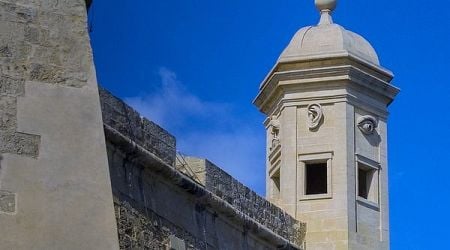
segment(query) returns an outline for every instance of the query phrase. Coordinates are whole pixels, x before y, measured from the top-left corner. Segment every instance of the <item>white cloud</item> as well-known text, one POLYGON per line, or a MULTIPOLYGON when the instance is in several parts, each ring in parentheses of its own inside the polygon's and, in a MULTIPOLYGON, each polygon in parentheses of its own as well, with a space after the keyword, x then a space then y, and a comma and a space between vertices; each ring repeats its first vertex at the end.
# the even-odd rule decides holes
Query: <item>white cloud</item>
POLYGON ((239 114, 232 104, 206 101, 190 92, 188 88, 178 80, 175 73, 165 68, 160 68, 159 73, 161 81, 158 88, 152 93, 124 99, 126 102, 146 117, 167 129, 177 137, 177 147, 183 154, 209 159, 220 167, 245 184, 262 194, 264 193, 265 164, 264 149, 265 141, 263 132, 258 121, 246 121, 247 117, 239 114))
POLYGON ((155 92, 136 97, 126 98, 126 102, 141 112, 141 115, 149 118, 163 127, 176 129, 181 126, 185 125, 191 118, 200 119, 207 119, 218 118, 225 114, 229 108, 228 105, 220 103, 212 103, 201 100, 190 92, 182 83, 178 81, 175 73, 165 68, 161 68, 159 71, 159 75, 161 79, 160 86, 155 92))

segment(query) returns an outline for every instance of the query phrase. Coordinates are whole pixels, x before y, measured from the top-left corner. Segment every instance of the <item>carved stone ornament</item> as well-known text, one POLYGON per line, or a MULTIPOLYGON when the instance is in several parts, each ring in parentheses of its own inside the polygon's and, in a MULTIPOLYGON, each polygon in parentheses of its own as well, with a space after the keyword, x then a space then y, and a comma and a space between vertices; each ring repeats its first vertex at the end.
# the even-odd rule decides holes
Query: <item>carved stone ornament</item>
POLYGON ((275 149, 280 143, 279 134, 280 128, 280 124, 276 117, 277 116, 273 116, 270 122, 271 136, 272 134, 272 141, 270 149, 271 150, 275 149))
POLYGON ((307 118, 308 125, 311 130, 317 129, 320 126, 322 121, 323 121, 323 110, 320 104, 311 104, 307 107, 308 115, 308 120, 307 118))
POLYGON ((372 116, 368 115, 360 117, 357 121, 357 125, 361 132, 367 135, 373 134, 378 126, 378 122, 376 118, 372 116))

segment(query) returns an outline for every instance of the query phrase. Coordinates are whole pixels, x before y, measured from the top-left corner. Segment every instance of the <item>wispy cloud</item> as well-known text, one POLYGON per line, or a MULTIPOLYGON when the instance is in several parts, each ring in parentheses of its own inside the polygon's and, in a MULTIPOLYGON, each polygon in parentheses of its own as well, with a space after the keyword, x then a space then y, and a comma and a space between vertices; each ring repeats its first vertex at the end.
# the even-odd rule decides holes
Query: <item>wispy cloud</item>
POLYGON ((229 105, 222 103, 206 102, 191 93, 177 78, 175 73, 165 68, 160 68, 159 75, 161 80, 160 85, 155 92, 141 95, 136 97, 126 98, 127 102, 143 114, 142 115, 147 117, 166 128, 177 129, 184 126, 193 119, 197 120, 201 119, 205 120, 211 118, 212 122, 228 112, 230 108, 229 105))
POLYGON ((134 97, 126 98, 125 101, 146 117, 167 129, 177 137, 178 149, 185 154, 209 159, 241 181, 260 193, 264 193, 264 180, 265 176, 264 165, 264 147, 265 143, 263 131, 257 129, 254 121, 249 122, 245 116, 240 115, 238 110, 232 104, 206 101, 193 93, 179 80, 174 72, 162 67, 159 71, 160 78, 159 87, 153 92, 134 97))

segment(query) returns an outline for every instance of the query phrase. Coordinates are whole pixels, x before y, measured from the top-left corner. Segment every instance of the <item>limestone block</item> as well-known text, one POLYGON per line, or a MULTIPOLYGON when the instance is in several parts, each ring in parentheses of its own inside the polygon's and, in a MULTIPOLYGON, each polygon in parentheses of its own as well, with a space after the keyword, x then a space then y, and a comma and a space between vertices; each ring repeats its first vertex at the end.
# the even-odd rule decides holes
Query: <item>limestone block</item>
POLYGON ((16 209, 16 196, 15 194, 8 191, 4 191, 0 190, 0 213, 14 213, 16 209))
POLYGON ((8 96, 0 95, 0 131, 15 131, 16 127, 17 117, 16 118, 17 107, 16 98, 8 96))
POLYGON ((36 135, 32 135, 28 134, 20 133, 5 134, 0 132, 0 141, 3 143, 0 143, 0 153, 11 153, 16 154, 33 157, 38 157, 39 151, 40 137, 36 135))
POLYGON ((3 96, 3 95, 17 97, 17 96, 21 96, 24 94, 25 90, 24 82, 23 80, 19 80, 4 76, 0 76, 0 95, 3 96))

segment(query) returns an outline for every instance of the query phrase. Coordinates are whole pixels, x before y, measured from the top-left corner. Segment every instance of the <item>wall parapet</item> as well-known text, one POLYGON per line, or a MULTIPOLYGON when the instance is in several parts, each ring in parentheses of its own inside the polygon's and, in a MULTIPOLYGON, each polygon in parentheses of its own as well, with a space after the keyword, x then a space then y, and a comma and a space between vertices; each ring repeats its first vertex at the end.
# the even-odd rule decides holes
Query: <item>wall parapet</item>
POLYGON ((176 138, 158 125, 145 118, 142 118, 140 114, 124 102, 107 91, 106 89, 100 88, 100 97, 102 109, 103 121, 105 125, 107 125, 116 130, 135 143, 141 146, 161 159, 166 163, 174 166, 176 157, 176 138))
MULTIPOLYGON (((219 167, 208 160, 192 157, 184 157, 185 162, 196 175, 205 188, 247 216, 255 220, 277 234, 299 245, 301 245, 305 236, 306 230, 306 224, 298 221, 281 209, 264 198, 260 196, 255 192, 234 178, 219 167)), ((179 166, 179 170, 183 171, 183 167, 179 166)))
MULTIPOLYGON (((243 225, 247 231, 251 232, 261 238, 278 246, 277 249, 301 249, 304 240, 305 224, 300 222, 292 223, 293 228, 300 233, 291 235, 287 238, 277 233, 232 205, 186 175, 153 154, 121 133, 109 126, 105 124, 105 135, 108 142, 112 144, 124 154, 126 159, 130 160, 137 166, 141 166, 147 170, 158 174, 158 176, 169 181, 173 185, 177 186, 193 197, 198 205, 209 208, 218 213, 224 215, 230 220, 237 224, 243 225)), ((287 224, 282 226, 287 228, 287 224)))
POLYGON ((197 204, 211 209, 216 212, 225 216, 238 225, 242 225, 245 229, 261 238, 273 243, 281 249, 301 249, 306 233, 306 224, 298 221, 279 208, 260 196, 209 161, 188 156, 185 161, 197 176, 196 181, 176 165, 176 139, 165 130, 151 121, 141 117, 139 113, 104 89, 100 89, 100 96, 103 113, 103 119, 107 143, 123 154, 125 159, 134 165, 155 173, 173 185, 177 186, 193 197, 197 204))

